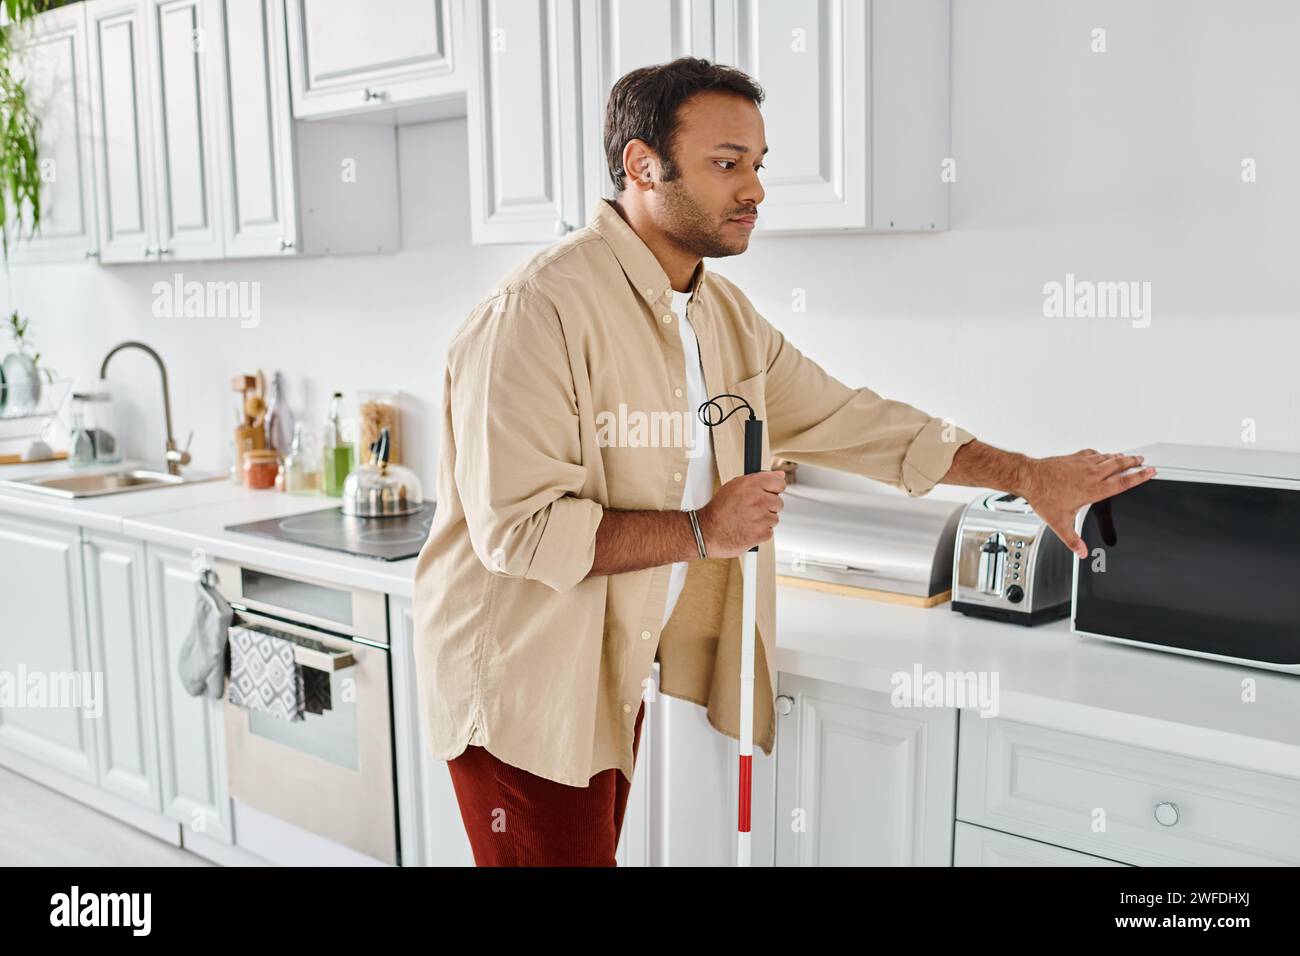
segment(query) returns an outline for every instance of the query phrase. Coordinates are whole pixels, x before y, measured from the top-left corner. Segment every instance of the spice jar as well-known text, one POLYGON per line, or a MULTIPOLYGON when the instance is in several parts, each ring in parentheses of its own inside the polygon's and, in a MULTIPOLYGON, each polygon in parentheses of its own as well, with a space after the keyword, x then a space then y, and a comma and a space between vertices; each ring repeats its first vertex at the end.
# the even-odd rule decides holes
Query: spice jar
POLYGON ((359 429, 358 456, 363 461, 367 459, 372 445, 376 443, 383 429, 387 428, 389 432, 388 446, 390 463, 397 464, 401 462, 400 417, 398 402, 398 393, 391 391, 361 391, 359 395, 359 429))
POLYGON ((251 489, 268 489, 274 487, 279 469, 279 461, 275 451, 267 449, 251 449, 245 451, 243 457, 243 473, 245 486, 251 489))

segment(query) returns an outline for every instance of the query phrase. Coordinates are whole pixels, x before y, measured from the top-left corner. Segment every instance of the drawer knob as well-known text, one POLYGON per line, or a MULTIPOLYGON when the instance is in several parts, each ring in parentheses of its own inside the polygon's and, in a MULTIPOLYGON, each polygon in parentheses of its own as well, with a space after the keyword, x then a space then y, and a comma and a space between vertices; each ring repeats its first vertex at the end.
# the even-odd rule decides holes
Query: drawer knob
POLYGON ((1166 801, 1157 804, 1154 809, 1155 820, 1161 825, 1167 827, 1171 827, 1177 824, 1179 820, 1179 811, 1177 805, 1171 802, 1166 801))
POLYGON ((776 697, 776 711, 782 715, 787 715, 791 713, 793 709, 793 698, 787 695, 780 695, 776 697))

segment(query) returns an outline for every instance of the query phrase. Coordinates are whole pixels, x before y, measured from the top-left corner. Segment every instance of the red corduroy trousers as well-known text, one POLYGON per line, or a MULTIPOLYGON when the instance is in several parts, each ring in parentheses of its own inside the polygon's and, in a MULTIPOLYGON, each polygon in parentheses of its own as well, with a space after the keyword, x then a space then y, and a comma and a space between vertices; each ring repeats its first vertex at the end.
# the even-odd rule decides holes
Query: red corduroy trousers
MULTIPOLYGON (((551 781, 505 763, 480 746, 472 745, 447 763, 476 864, 480 866, 616 866, 615 855, 631 785, 617 768, 608 768, 592 776, 587 787, 571 786, 551 781)), ((638 746, 644 711, 643 701, 634 724, 634 760, 638 746)))

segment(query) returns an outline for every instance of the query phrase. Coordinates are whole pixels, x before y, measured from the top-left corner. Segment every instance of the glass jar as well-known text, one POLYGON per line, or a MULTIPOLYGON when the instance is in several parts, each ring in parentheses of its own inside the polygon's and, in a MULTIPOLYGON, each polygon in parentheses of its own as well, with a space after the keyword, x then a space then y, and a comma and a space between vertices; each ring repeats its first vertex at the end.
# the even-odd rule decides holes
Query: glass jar
POLYGON ((359 395, 359 440, 357 450, 358 460, 367 462, 373 445, 384 428, 389 428, 389 462, 395 464, 401 463, 400 411, 398 403, 399 395, 394 391, 361 391, 359 395))
POLYGON ((306 431, 303 422, 295 423, 291 448, 283 463, 283 491, 293 494, 319 494, 321 487, 320 458, 311 434, 306 431))
POLYGON ((252 449, 244 451, 243 460, 243 484, 250 489, 269 489, 274 487, 279 469, 279 461, 275 451, 267 449, 252 449))
POLYGON ((73 393, 74 427, 71 457, 76 464, 112 464, 122 461, 122 451, 116 436, 116 427, 112 398, 106 382, 100 379, 94 391, 73 393), (77 443, 89 444, 89 458, 85 457, 85 447, 79 448, 77 443))
POLYGON ((92 432, 85 422, 85 414, 80 403, 72 413, 73 422, 70 434, 70 446, 68 461, 71 467, 84 467, 95 464, 95 452, 92 432))

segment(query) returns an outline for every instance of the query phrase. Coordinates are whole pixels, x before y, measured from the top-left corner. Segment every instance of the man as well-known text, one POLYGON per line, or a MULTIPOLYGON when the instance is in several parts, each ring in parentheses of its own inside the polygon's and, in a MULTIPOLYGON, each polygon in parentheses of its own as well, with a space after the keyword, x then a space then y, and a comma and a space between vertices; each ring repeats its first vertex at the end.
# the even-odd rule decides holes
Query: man
POLYGON ((660 663, 659 691, 700 703, 719 732, 739 736, 740 556, 760 545, 754 722, 756 743, 770 755, 774 740, 775 569, 773 540, 786 480, 780 470, 743 475, 743 411, 710 430, 697 423, 696 409, 721 392, 739 395, 765 423, 764 455, 851 471, 923 496, 939 481, 1021 493, 1076 554, 1087 554, 1072 525, 1077 509, 1149 479, 1138 458, 1085 451, 1037 460, 992 448, 952 424, 831 377, 758 314, 740 290, 701 261, 744 253, 764 196, 759 173, 766 147, 760 88, 742 72, 693 58, 631 72, 617 82, 608 101, 603 140, 618 199, 600 202, 589 225, 529 259, 482 299, 449 345, 435 521, 418 561, 415 587, 416 655, 424 723, 434 757, 446 759, 477 864, 613 865, 644 714, 643 695, 655 660, 660 663))

